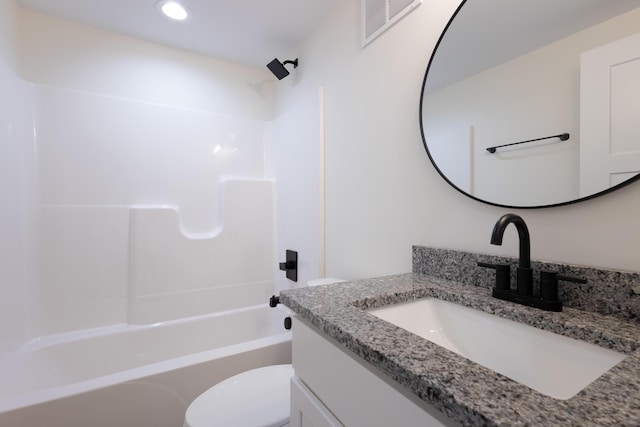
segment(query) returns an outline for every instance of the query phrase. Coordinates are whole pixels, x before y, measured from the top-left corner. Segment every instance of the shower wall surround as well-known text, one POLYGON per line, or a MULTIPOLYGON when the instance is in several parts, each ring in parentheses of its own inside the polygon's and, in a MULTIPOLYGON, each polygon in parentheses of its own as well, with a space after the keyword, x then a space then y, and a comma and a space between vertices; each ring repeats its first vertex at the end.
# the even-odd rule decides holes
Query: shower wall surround
POLYGON ((38 85, 33 85, 37 110, 34 122, 38 155, 38 172, 40 232, 33 333, 37 336, 122 322, 147 323, 257 304, 271 291, 273 276, 273 183, 265 178, 266 137, 269 122, 38 85))
POLYGON ((0 351, 13 348, 21 342, 26 330, 26 318, 27 312, 26 299, 28 295, 27 285, 32 271, 29 254, 33 252, 35 213, 33 209, 35 189, 35 166, 34 145, 29 143, 31 138, 30 119, 32 114, 29 96, 29 86, 17 76, 9 65, 0 56, 0 135, 0 205, 2 221, 0 223, 0 351))
POLYGON ((218 225, 211 233, 192 235, 180 230, 180 210, 173 208, 131 208, 129 219, 129 242, 128 323, 142 324, 232 309, 252 305, 264 304, 269 293, 273 291, 274 253, 274 182, 264 180, 226 179, 220 182, 218 200, 224 214, 218 225))
POLYGON ((262 303, 274 292, 275 256, 275 192, 271 140, 273 129, 273 83, 268 71, 184 51, 18 8, 13 0, 0 0, 0 154, 2 217, 0 231, 0 350, 12 350, 37 337, 127 323, 148 323, 262 303))

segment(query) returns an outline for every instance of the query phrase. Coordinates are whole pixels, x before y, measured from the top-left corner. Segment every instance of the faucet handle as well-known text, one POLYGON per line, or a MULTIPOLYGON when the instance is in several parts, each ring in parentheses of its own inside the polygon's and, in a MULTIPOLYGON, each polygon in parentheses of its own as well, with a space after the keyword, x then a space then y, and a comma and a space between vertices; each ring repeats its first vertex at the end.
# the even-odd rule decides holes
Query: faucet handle
POLYGON ((586 279, 562 275, 556 272, 540 271, 540 295, 541 299, 549 301, 559 301, 558 290, 558 282, 559 280, 577 283, 587 283, 586 279))
POLYGON ((484 267, 494 269, 496 270, 496 274, 495 289, 500 290, 510 290, 510 266, 507 264, 494 264, 481 262, 477 262, 477 266, 484 267))

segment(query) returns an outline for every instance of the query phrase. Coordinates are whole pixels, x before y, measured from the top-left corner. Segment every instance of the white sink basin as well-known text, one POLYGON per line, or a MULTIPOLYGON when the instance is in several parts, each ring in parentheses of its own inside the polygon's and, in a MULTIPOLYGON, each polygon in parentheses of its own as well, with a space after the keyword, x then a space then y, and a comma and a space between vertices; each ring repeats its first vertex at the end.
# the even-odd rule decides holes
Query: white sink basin
POLYGON ((415 334, 544 394, 557 399, 569 399, 624 359, 626 355, 588 343, 549 332, 456 304, 433 298, 424 298, 419 300, 368 310, 371 314, 415 334))

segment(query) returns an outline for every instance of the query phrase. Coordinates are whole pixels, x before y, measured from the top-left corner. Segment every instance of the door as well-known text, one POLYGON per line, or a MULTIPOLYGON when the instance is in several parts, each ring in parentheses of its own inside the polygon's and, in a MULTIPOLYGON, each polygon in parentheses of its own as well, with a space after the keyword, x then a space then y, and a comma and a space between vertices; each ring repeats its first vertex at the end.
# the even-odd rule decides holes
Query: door
POLYGON ((640 33, 581 54, 580 113, 580 192, 582 197, 602 191, 625 181, 640 172, 640 33))

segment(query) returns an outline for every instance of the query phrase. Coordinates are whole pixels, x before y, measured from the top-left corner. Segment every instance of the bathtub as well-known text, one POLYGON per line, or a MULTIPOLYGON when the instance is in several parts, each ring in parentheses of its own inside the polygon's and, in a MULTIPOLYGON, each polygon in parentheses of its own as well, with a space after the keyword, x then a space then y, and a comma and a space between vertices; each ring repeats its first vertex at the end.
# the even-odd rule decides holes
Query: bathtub
POLYGON ((283 328, 284 309, 261 305, 231 311, 148 325, 119 325, 47 337, 28 342, 15 352, 0 354, 0 425, 4 427, 58 426, 75 427, 107 427, 118 426, 181 427, 186 409, 190 402, 212 385, 237 373, 257 367, 291 362, 291 335, 283 328))

